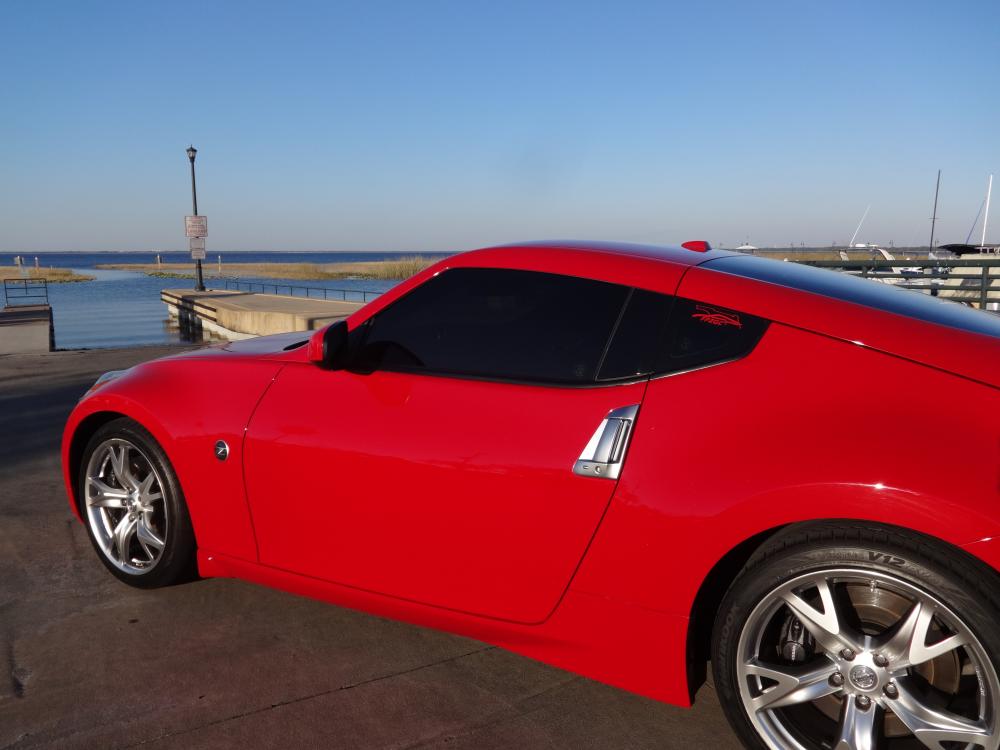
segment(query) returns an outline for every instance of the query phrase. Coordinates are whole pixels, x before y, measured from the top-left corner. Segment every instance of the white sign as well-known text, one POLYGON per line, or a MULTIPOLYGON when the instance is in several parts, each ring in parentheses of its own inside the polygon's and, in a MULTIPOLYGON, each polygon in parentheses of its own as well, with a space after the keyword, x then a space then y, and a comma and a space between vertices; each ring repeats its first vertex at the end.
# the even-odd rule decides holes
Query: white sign
POLYGON ((207 237, 208 230, 207 227, 207 216, 201 215, 185 216, 185 224, 186 236, 189 238, 202 238, 207 237))
POLYGON ((189 247, 191 254, 193 260, 205 259, 206 255, 205 242, 204 238, 191 238, 189 241, 189 247))

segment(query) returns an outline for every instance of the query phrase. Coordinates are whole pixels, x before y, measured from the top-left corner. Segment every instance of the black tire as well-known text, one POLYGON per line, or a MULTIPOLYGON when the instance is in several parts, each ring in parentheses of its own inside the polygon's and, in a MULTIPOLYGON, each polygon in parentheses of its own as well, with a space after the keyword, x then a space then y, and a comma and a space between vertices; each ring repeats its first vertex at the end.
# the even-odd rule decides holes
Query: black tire
MULTIPOLYGON (((799 718, 785 719, 785 711, 818 711, 816 702, 756 712, 757 724, 745 702, 780 684, 746 672, 747 655, 772 654, 776 660, 793 659, 774 649, 768 638, 776 638, 778 646, 788 643, 788 630, 777 631, 776 623, 795 615, 780 592, 796 581, 806 580, 802 595, 818 602, 820 590, 806 593, 809 579, 825 580, 835 601, 849 603, 843 614, 838 610, 838 621, 847 622, 856 593, 846 594, 837 586, 862 586, 846 576, 837 580, 840 571, 859 571, 871 578, 872 597, 876 592, 876 578, 890 589, 893 579, 945 606, 931 611, 953 615, 978 642, 975 646, 954 648, 946 658, 972 658, 971 654, 987 665, 979 679, 985 684, 992 668, 991 696, 983 700, 993 718, 987 722, 992 738, 1000 732, 996 675, 1000 673, 1000 611, 997 596, 998 576, 994 570, 960 550, 933 539, 893 527, 846 521, 805 524, 780 531, 755 553, 727 591, 717 614, 712 639, 712 666, 716 690, 730 725, 747 748, 766 750, 793 748, 830 748, 836 740, 823 739, 821 719, 806 718, 802 726, 816 726, 814 738, 796 724, 799 718), (770 624, 761 625, 767 612, 772 612, 770 624), (839 571, 824 579, 824 571, 839 571), (787 737, 781 732, 790 727, 787 737)), ((894 676, 882 672, 869 700, 882 725, 875 730, 882 748, 924 745, 911 736, 888 736, 890 722, 896 721, 895 731, 910 732, 891 697, 897 687, 914 685, 923 678, 922 667, 903 667, 894 676)), ((814 639, 815 658, 822 667, 831 663, 838 674, 848 675, 847 692, 836 692, 820 700, 838 700, 839 723, 834 732, 841 732, 849 702, 858 708, 868 696, 860 692, 850 665, 861 664, 861 658, 884 657, 873 650, 864 652, 856 661, 837 661, 843 653, 827 649, 814 639)), ((871 635, 876 631, 855 608, 856 626, 871 635)), ((940 635, 920 639, 932 648, 936 637, 944 639, 950 630, 944 626, 940 635)), ((900 628, 901 619, 874 638, 888 638, 894 628, 900 628)), ((842 678, 831 676, 830 685, 842 678)))
MULTIPOLYGON (((89 440, 83 452, 77 482, 80 511, 89 537, 102 563, 118 579, 131 586, 146 589, 168 586, 195 577, 195 540, 190 519, 179 481, 164 450, 147 430, 131 418, 119 418, 102 425, 89 440), (130 539, 121 546, 137 550, 137 556, 149 555, 151 559, 144 568, 141 561, 134 561, 131 554, 117 555, 116 539, 99 539, 98 534, 105 536, 109 527, 130 513, 124 508, 88 508, 88 470, 104 461, 105 474, 111 466, 111 474, 102 477, 114 492, 127 494, 126 484, 118 480, 110 458, 103 458, 111 448, 128 447, 121 455, 130 457, 138 475, 147 463, 154 476, 150 494, 160 494, 162 498, 149 503, 147 507, 156 507, 147 517, 138 509, 134 514, 140 524, 145 519, 152 519, 145 525, 163 545, 161 549, 140 542, 134 530, 130 539)), ((92 494, 101 492, 92 486, 92 494)))

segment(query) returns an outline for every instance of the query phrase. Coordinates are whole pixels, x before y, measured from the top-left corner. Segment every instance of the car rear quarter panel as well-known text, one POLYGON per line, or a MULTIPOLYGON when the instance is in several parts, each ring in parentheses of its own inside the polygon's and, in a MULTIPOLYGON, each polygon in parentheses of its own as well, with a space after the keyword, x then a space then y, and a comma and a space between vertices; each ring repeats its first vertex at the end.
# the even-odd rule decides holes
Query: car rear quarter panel
MULTIPOLYGON (((914 319, 910 317, 783 286, 698 267, 690 269, 685 275, 679 294, 753 314, 761 317, 889 353, 995 386, 1000 387, 1000 340, 990 336, 914 319)), ((909 291, 896 290, 899 295, 917 294, 909 291)))
POLYGON ((171 358, 137 366, 128 374, 101 387, 77 406, 66 425, 62 446, 64 477, 75 513, 79 512, 75 498, 77 477, 72 475, 70 454, 73 435, 84 420, 93 415, 109 411, 127 416, 142 424, 165 449, 180 481, 200 548, 248 560, 257 560, 256 544, 243 486, 242 459, 244 430, 257 403, 281 367, 281 362, 250 360, 229 355, 171 358), (224 439, 231 449, 227 461, 220 461, 214 457, 214 443, 224 439))
POLYGON ((790 523, 819 519, 862 519, 909 528, 960 546, 998 534, 997 389, 870 349, 780 324, 772 324, 757 348, 742 360, 650 381, 625 468, 610 509, 573 584, 573 590, 621 598, 626 602, 676 615, 689 615, 700 585, 716 563, 739 544, 760 533, 790 523))

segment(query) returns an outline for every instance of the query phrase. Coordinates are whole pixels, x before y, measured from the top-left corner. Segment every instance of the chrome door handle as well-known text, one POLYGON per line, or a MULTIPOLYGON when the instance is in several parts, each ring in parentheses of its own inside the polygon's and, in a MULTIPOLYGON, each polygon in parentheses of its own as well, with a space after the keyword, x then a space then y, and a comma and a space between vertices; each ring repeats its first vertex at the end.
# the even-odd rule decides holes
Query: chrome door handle
POLYGON ((639 405, 635 404, 611 410, 602 421, 574 465, 573 472, 582 476, 603 478, 616 480, 619 476, 627 448, 630 441, 639 405))

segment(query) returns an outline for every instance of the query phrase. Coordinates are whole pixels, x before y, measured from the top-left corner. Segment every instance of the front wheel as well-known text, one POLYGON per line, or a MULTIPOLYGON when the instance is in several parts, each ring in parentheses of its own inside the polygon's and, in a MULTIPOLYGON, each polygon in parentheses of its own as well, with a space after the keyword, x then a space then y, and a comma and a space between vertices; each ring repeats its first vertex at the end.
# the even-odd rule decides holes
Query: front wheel
POLYGON ((780 533, 750 561, 725 596, 716 621, 712 658, 716 687, 730 723, 747 747, 775 750, 907 750, 911 748, 942 750, 996 749, 1000 743, 1000 629, 995 601, 995 574, 967 556, 929 540, 885 527, 829 522, 780 533))
POLYGON ((86 446, 81 465, 78 488, 81 510, 90 538, 102 562, 121 581, 140 588, 151 588, 172 584, 192 574, 195 547, 193 532, 179 483, 165 452, 148 431, 132 420, 123 418, 109 422, 97 430, 86 446))

